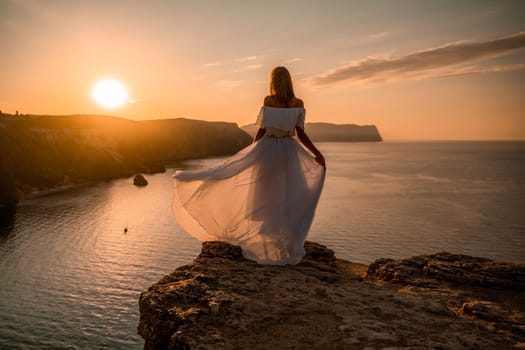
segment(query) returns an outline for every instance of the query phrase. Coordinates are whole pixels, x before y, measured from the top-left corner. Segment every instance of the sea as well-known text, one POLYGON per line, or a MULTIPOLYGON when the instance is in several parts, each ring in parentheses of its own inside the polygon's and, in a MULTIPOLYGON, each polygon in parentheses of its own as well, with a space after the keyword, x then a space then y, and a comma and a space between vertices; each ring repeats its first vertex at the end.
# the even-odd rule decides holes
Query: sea
MULTIPOLYGON (((24 200, 0 219, 0 349, 142 349, 143 341, 137 333, 139 318, 138 300, 140 293, 175 268, 194 259, 200 251, 201 243, 188 235, 176 224, 171 213, 172 181, 173 167, 163 173, 146 176, 149 186, 136 188, 130 178, 85 185, 37 194, 24 200)), ((337 257, 366 264, 383 257, 400 258, 443 251, 479 256, 507 262, 525 263, 525 141, 437 141, 431 142, 324 143, 317 144, 327 160, 326 181, 308 239, 324 244, 335 251, 337 257)), ((189 168, 209 167, 221 163, 225 158, 190 160, 182 165, 189 168)))

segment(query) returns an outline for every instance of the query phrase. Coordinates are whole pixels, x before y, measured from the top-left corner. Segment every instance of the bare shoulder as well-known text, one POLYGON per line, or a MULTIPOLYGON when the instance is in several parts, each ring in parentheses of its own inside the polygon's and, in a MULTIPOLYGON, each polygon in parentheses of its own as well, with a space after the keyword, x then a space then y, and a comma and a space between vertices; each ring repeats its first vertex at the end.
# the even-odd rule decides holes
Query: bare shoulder
POLYGON ((269 95, 267 95, 264 100, 264 106, 268 106, 270 107, 274 106, 273 96, 269 95))
POLYGON ((265 97, 264 102, 264 106, 273 107, 279 107, 283 108, 290 107, 304 107, 304 104, 302 100, 298 98, 293 98, 291 102, 286 105, 277 100, 277 98, 273 95, 269 95, 265 97))
POLYGON ((302 100, 298 98, 294 98, 290 104, 293 107, 304 107, 304 103, 303 100, 302 100))

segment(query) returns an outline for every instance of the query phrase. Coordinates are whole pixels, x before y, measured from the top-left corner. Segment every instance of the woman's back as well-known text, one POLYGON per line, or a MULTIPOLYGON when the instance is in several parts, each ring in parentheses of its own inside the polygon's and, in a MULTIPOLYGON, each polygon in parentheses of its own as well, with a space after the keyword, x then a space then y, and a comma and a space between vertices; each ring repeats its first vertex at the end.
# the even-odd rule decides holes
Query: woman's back
POLYGON ((264 102, 264 106, 274 107, 279 108, 287 108, 304 107, 304 104, 302 100, 295 97, 294 97, 287 103, 286 103, 279 101, 276 95, 269 95, 265 97, 264 102))

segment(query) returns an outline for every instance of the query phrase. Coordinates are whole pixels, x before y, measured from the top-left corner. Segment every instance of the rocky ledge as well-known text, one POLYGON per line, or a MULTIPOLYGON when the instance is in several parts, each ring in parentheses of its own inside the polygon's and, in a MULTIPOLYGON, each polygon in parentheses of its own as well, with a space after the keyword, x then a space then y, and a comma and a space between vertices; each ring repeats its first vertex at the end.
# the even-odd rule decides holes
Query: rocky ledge
POLYGON ((525 284, 525 265, 500 263, 486 259, 446 253, 418 256, 402 260, 379 259, 368 266, 337 259, 331 250, 317 243, 305 242, 306 255, 299 265, 285 267, 261 265, 243 258, 239 247, 220 242, 204 242, 201 254, 192 262, 175 270, 141 294, 139 334, 145 339, 144 349, 381 349, 506 349, 525 348, 525 299, 523 295, 525 284))

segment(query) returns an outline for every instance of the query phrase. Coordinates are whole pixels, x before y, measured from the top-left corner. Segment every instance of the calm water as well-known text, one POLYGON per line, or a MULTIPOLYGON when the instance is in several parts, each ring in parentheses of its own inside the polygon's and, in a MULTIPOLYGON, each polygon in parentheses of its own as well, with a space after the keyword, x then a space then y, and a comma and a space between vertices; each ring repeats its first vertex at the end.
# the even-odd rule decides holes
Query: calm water
MULTIPOLYGON (((128 178, 41 196, 22 202, 11 217, 2 219, 0 226, 0 349, 142 349, 143 342, 137 334, 139 294, 175 267, 193 259, 200 251, 200 243, 182 232, 174 222, 170 211, 172 170, 167 173, 148 176, 149 186, 137 189, 128 178)), ((319 144, 328 162, 327 180, 309 238, 329 246, 339 257, 367 264, 380 256, 398 258, 444 250, 516 262, 525 262, 525 142, 454 142, 386 143, 319 144)), ((220 159, 189 162, 194 167, 216 164, 220 159)))

